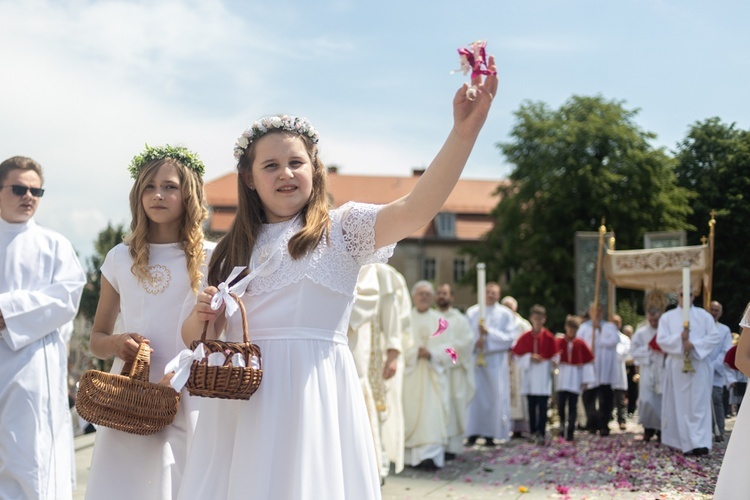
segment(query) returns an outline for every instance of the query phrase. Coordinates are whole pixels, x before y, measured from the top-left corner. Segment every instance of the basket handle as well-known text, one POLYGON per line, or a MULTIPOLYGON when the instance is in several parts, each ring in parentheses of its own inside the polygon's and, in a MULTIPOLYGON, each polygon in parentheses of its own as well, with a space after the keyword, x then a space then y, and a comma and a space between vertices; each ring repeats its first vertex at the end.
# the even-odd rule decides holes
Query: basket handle
MULTIPOLYGON (((243 343, 250 343, 247 322, 246 311, 243 303, 241 299, 233 292, 229 292, 229 294, 237 303, 242 316, 243 338, 243 343)), ((201 336, 201 342, 205 343, 209 321, 206 321, 204 324, 201 336)))
POLYGON ((137 380, 148 381, 150 373, 150 359, 151 347, 145 342, 141 342, 139 345, 139 349, 134 360, 135 361, 125 363, 121 371, 121 374, 137 380))

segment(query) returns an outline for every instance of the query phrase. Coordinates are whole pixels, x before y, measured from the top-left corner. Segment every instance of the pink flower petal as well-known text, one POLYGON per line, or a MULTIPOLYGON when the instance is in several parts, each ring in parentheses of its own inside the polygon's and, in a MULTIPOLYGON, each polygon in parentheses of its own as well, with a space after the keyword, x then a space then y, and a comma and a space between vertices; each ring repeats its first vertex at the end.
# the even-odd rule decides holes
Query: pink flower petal
POLYGON ((458 356, 456 351, 452 348, 447 348, 446 347, 445 352, 451 356, 452 362, 455 364, 457 362, 457 358, 458 356))
POLYGON ((444 318, 440 318, 438 322, 438 327, 436 331, 430 336, 434 337, 437 336, 441 334, 446 330, 448 326, 448 322, 444 318))
POLYGON ((466 75, 470 70, 472 79, 479 75, 493 75, 497 72, 487 69, 486 49, 486 41, 477 41, 470 44, 468 48, 458 48, 461 66, 461 71, 466 75))

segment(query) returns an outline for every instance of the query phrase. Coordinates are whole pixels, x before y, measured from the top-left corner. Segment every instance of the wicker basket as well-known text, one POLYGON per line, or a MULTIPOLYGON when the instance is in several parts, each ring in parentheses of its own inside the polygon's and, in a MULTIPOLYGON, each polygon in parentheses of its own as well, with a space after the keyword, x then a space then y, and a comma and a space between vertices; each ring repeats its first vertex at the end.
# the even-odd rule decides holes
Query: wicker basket
POLYGON ((201 339, 192 342, 190 347, 193 351, 202 343, 206 352, 206 358, 192 363, 188 380, 186 385, 190 395, 224 399, 248 400, 261 384, 262 375, 261 352, 258 346, 250 342, 248 332, 246 312, 243 304, 237 295, 231 293, 232 298, 237 301, 242 316, 243 342, 227 342, 215 340, 206 340, 208 321, 204 326, 201 339), (207 366, 207 356, 212 353, 223 353, 227 356, 223 366, 207 366), (231 365, 231 359, 235 353, 240 353, 244 359, 246 367, 239 367, 231 365), (257 359, 259 368, 250 367, 250 360, 254 355, 257 359))
POLYGON ((119 375, 95 370, 86 371, 80 379, 75 403, 78 414, 86 421, 133 434, 148 435, 156 433, 174 421, 181 395, 170 386, 148 382, 150 363, 150 347, 145 343, 141 343, 134 362, 126 363, 119 375))

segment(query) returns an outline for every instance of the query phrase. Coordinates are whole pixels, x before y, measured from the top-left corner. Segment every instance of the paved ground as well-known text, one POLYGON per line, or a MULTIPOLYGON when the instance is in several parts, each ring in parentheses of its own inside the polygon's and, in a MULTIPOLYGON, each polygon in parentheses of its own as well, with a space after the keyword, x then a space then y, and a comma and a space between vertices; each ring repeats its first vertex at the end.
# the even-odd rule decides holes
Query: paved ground
MULTIPOLYGON (((494 499, 501 498, 529 500, 547 498, 570 499, 711 499, 726 443, 716 443, 708 456, 699 458, 687 457, 657 443, 641 441, 639 425, 630 420, 624 432, 611 425, 612 434, 605 438, 578 433, 574 445, 554 438, 548 446, 538 446, 524 439, 512 440, 495 448, 475 446, 437 472, 427 472, 408 467, 400 474, 389 476, 382 491, 384 500, 427 498, 436 499, 494 499)), ((83 499, 95 434, 76 437, 76 456, 79 486, 73 500, 83 499)), ((732 427, 735 419, 727 419, 728 432, 732 427)))

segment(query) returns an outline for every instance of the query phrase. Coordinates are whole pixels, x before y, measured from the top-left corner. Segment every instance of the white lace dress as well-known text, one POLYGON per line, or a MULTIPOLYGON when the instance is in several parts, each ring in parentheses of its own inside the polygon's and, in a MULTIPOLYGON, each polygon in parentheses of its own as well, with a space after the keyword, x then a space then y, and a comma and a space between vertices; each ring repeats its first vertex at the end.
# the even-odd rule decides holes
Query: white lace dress
MULTIPOLYGON (((301 226, 300 220, 265 225, 257 244, 251 269, 270 259, 262 274, 252 280, 242 300, 246 308, 251 339, 262 351, 263 379, 259 389, 247 402, 199 398, 199 417, 180 492, 180 499, 308 499, 321 500, 380 498, 378 464, 361 387, 346 335, 359 269, 365 263, 385 261, 393 251, 393 246, 374 251, 374 223, 380 206, 349 203, 331 212, 331 230, 328 242, 324 239, 313 252, 298 260, 292 260, 287 251, 288 240, 301 226)), ((228 339, 235 341, 241 338, 240 313, 230 317, 228 339)))

